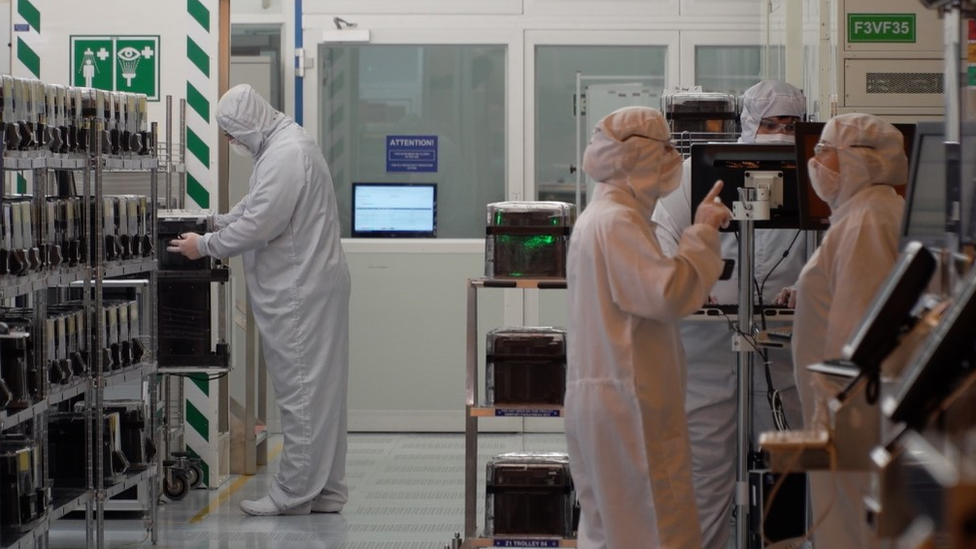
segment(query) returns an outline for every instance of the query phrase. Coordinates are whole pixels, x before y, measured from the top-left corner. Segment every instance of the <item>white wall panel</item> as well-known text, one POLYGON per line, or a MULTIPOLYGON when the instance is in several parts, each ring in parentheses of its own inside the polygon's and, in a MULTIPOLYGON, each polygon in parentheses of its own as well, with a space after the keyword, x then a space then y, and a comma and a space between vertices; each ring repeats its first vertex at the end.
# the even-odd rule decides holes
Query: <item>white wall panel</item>
POLYGON ((680 0, 680 12, 682 16, 705 16, 728 15, 751 15, 758 16, 762 6, 766 4, 768 0, 680 0))
POLYGON ((604 0, 600 1, 586 0, 525 0, 525 15, 587 15, 604 17, 625 14, 629 16, 673 16, 678 14, 679 0, 604 0))
POLYGON ((400 0, 393 1, 386 0, 305 0, 303 8, 306 14, 336 13, 381 14, 405 14, 414 15, 419 14, 440 15, 455 14, 476 15, 499 14, 521 14, 523 0, 400 0))

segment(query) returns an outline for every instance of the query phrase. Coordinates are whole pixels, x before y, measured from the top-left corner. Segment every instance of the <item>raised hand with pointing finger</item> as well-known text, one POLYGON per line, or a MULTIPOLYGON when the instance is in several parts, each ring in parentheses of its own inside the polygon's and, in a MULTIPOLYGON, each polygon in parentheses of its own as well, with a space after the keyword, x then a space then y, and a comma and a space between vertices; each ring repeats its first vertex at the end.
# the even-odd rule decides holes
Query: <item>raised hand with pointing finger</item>
POLYGON ((710 225, 716 229, 727 228, 732 218, 732 213, 721 201, 719 196, 724 184, 721 180, 717 180, 710 191, 700 204, 695 214, 695 223, 710 225))

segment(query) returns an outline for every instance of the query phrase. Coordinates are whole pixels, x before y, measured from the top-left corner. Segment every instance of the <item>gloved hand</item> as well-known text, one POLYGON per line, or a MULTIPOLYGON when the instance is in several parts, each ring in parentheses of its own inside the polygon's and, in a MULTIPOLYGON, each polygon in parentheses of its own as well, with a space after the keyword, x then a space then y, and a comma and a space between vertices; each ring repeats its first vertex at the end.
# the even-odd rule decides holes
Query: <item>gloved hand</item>
POLYGON ((796 304, 796 297, 797 293, 795 287, 784 287, 773 301, 774 305, 787 306, 790 308, 795 308, 796 304))
POLYGON ((203 257, 199 250, 198 246, 199 234, 190 232, 182 234, 180 239, 171 240, 166 250, 170 252, 180 253, 191 260, 196 260, 203 257))
POLYGON ((720 200, 719 195, 723 186, 723 181, 717 180, 711 190, 699 205, 695 214, 695 224, 708 224, 716 229, 728 227, 732 217, 732 213, 720 200))

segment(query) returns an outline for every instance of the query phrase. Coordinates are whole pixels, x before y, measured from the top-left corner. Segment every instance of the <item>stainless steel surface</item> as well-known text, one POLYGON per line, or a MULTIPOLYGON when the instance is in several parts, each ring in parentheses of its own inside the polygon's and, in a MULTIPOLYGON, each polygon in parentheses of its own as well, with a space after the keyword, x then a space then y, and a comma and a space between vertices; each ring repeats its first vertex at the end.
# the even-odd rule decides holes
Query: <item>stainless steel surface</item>
POLYGON ((478 405, 477 389, 478 385, 477 371, 478 358, 477 307, 478 303, 477 288, 473 281, 469 279, 467 290, 467 322, 466 397, 465 439, 465 474, 464 537, 469 538, 475 536, 477 525, 477 503, 478 419, 471 414, 471 408, 478 405))
MULTIPOLYGON (((752 405, 751 398, 752 388, 753 348, 739 349, 737 356, 737 438, 735 507, 736 511, 736 540, 738 548, 743 549, 747 547, 749 530, 748 463, 751 444, 752 418, 752 405)), ((753 337, 753 302, 754 252, 754 220, 739 220, 739 289, 738 330, 748 338, 753 337)))
POLYGON ((175 167, 172 154, 173 135, 172 126, 172 95, 167 95, 165 101, 166 146, 165 151, 165 160, 167 167, 166 172, 165 197, 165 208, 173 208, 172 195, 172 186, 173 174, 175 167))

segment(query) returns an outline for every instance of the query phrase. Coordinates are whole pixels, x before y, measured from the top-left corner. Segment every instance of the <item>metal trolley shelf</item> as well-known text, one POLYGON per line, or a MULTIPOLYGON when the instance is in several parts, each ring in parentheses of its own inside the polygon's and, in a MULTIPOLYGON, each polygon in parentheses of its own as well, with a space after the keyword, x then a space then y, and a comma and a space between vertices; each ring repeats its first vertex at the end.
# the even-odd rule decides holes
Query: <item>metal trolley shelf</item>
POLYGON ((469 407, 469 414, 474 417, 521 417, 525 418, 548 417, 563 417, 563 407, 541 406, 479 406, 479 407, 469 407))
POLYGON ((47 403, 52 406, 75 397, 87 391, 89 384, 88 378, 86 377, 65 385, 52 385, 48 393, 47 403))
POLYGON ((49 406, 47 399, 42 399, 31 406, 25 409, 12 413, 8 411, 0 412, 0 430, 6 430, 31 420, 39 416, 47 410, 49 406))
POLYGON ((500 548, 573 548, 577 547, 577 541, 574 539, 569 539, 546 537, 533 537, 529 536, 519 537, 498 537, 494 538, 476 537, 467 539, 467 547, 474 548, 481 548, 479 547, 491 548, 495 547, 500 548))
POLYGON ((479 547, 576 547, 576 540, 535 536, 489 538, 481 537, 477 526, 478 424, 480 418, 501 417, 537 418, 542 417, 563 417, 563 407, 549 405, 537 406, 487 406, 480 402, 478 394, 478 367, 479 357, 478 310, 477 289, 567 289, 566 279, 557 278, 549 279, 473 278, 467 280, 466 361, 465 474, 464 524, 463 539, 455 539, 453 544, 461 543, 464 549, 479 547))
MULTIPOLYGON (((49 488, 50 499, 43 515, 24 527, 32 529, 20 535, 6 529, 0 543, 2 549, 29 549, 48 546, 48 532, 55 522, 73 511, 87 510, 88 547, 105 547, 104 514, 106 500, 136 486, 147 492, 146 526, 156 543, 157 499, 161 462, 158 456, 143 470, 125 475, 120 482, 103 488, 103 457, 104 421, 92 421, 112 404, 104 390, 111 387, 116 396, 124 385, 140 391, 149 411, 156 408, 157 381, 155 309, 157 249, 140 258, 123 261, 105 261, 105 235, 110 228, 92 220, 106 219, 103 198, 103 173, 126 172, 145 174, 145 216, 140 227, 155 234, 160 163, 156 156, 158 140, 156 123, 149 123, 144 98, 108 94, 97 89, 84 96, 84 115, 80 90, 70 110, 54 96, 58 91, 39 81, 32 81, 30 90, 44 89, 36 111, 28 116, 48 117, 48 127, 57 132, 59 127, 70 127, 78 132, 78 153, 57 153, 48 148, 47 132, 27 151, 1 151, 1 170, 27 172, 28 194, 14 200, 31 203, 29 225, 32 241, 24 250, 42 249, 41 253, 30 257, 32 271, 21 276, 0 275, 0 300, 29 295, 28 306, 33 309, 34 360, 40 369, 52 359, 46 346, 48 305, 82 296, 84 304, 77 307, 87 313, 103 308, 103 290, 139 283, 148 290, 135 290, 139 307, 139 339, 145 346, 140 362, 115 370, 106 370, 108 355, 104 352, 90 352, 87 372, 63 385, 42 382, 35 402, 27 409, 0 411, 0 432, 15 428, 29 435, 44 459, 40 485, 49 488), (83 403, 85 419, 93 424, 88 452, 83 445, 78 458, 86 461, 89 484, 100 488, 58 487, 49 470, 49 414, 59 411, 78 411, 83 403), (82 201, 75 238, 82 237, 81 265, 60 264, 60 256, 54 256, 48 265, 43 247, 58 244, 48 198, 68 196, 82 201), (55 191, 53 170, 81 171, 83 184, 65 193, 60 177, 55 191), (145 280, 108 280, 117 277, 130 277, 144 273, 145 280), (123 143, 118 143, 123 134, 131 131, 123 143)), ((83 338, 92 350, 98 348, 94 334, 105 332, 106 316, 92 313, 83 338)), ((160 430, 154 412, 146 415, 146 430, 158 444, 160 430)), ((43 117, 32 122, 44 126, 43 117)))
POLYGON ((4 536, 0 541, 0 546, 4 549, 33 549, 41 544, 48 531, 50 523, 50 517, 45 517, 31 530, 22 534, 8 537, 4 536))
POLYGON ((50 514, 50 520, 57 520, 72 512, 80 509, 88 502, 89 498, 88 490, 80 488, 52 488, 52 508, 50 514))

